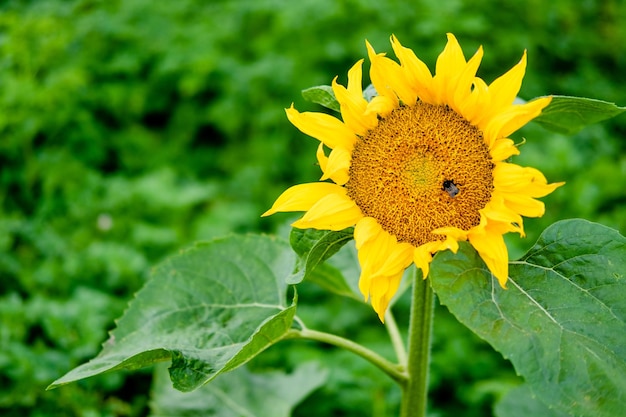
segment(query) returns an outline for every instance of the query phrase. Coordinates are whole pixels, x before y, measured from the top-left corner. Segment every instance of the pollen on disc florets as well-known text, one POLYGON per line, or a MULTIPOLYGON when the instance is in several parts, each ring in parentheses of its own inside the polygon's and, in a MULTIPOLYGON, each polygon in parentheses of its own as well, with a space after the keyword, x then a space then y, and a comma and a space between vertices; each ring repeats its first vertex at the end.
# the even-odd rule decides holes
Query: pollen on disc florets
POLYGON ((480 210, 490 201, 493 184, 493 162, 481 131, 446 105, 432 105, 419 101, 411 106, 401 106, 379 121, 378 126, 358 140, 353 151, 349 173, 349 180, 346 184, 348 195, 362 211, 364 215, 376 219, 383 229, 395 236, 399 242, 408 242, 415 246, 442 238, 430 232, 438 228, 452 226, 466 231, 480 223, 480 210))

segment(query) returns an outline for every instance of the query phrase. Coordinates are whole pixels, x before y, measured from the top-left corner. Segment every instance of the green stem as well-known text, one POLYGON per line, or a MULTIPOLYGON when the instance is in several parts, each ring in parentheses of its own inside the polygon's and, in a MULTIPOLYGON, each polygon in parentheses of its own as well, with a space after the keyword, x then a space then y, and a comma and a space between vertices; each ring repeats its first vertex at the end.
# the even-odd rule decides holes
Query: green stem
POLYGON ((385 314, 385 326, 387 330, 399 363, 403 366, 406 366, 407 360, 407 355, 405 347, 404 342, 398 328, 398 327, 390 307, 385 314))
POLYGON ((413 281, 413 290, 409 331, 409 341, 407 369, 409 382, 404 386, 400 417, 425 417, 427 400, 432 323, 434 314, 433 292, 426 280, 422 279, 421 275, 416 268, 413 281))
POLYGON ((288 332, 285 338, 301 338, 313 340, 326 343, 343 348, 356 354, 362 357, 378 367, 384 372, 401 385, 405 385, 407 381, 407 376, 403 371, 403 367, 392 363, 376 353, 365 347, 348 339, 332 334, 313 330, 306 328, 300 329, 293 329, 288 332))

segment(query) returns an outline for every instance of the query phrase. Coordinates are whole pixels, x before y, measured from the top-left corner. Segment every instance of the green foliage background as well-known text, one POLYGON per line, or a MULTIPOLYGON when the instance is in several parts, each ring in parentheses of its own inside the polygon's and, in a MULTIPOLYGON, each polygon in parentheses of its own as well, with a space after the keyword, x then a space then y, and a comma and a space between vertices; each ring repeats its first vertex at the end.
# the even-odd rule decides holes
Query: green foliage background
MULTIPOLYGON (((530 62, 520 96, 526 99, 545 94, 578 95, 626 104, 626 90, 622 88, 626 71, 626 3, 618 0, 576 2, 565 0, 528 2, 439 0, 372 2, 351 0, 251 1, 43 0, 3 2, 0 8, 0 414, 10 416, 140 416, 149 414, 150 372, 114 373, 46 392, 45 387, 56 378, 95 355, 134 292, 143 285, 153 265, 190 243, 234 232, 260 231, 286 233, 287 215, 259 218, 281 191, 293 183, 317 180, 314 143, 288 124, 283 109, 293 102, 299 110, 321 110, 301 98, 300 91, 313 85, 328 84, 336 74, 343 83, 348 68, 365 54, 364 38, 379 51, 391 51, 387 37, 393 32, 433 68, 448 31, 456 34, 468 57, 482 44, 486 53, 479 74, 489 82, 516 63, 526 47, 530 62)), ((514 137, 527 139, 517 163, 539 167, 550 180, 568 183, 546 199, 547 215, 526 221, 527 239, 509 238, 513 258, 532 245, 542 229, 560 218, 583 217, 625 232, 626 120, 623 116, 568 137, 550 133, 531 123, 514 137)), ((436 320, 431 383, 433 416, 488 416, 496 398, 519 383, 509 364, 439 307, 436 320)), ((293 415, 393 415, 400 393, 378 370, 351 354, 305 342, 291 341, 276 345, 250 365, 256 370, 280 366, 293 370, 302 361, 318 360, 330 371, 327 383, 299 406, 293 415)), ((374 313, 356 302, 328 294, 310 282, 299 285, 299 313, 310 326, 352 337, 382 353, 392 355, 374 313)), ((409 300, 400 299, 397 320, 405 326, 409 300)))

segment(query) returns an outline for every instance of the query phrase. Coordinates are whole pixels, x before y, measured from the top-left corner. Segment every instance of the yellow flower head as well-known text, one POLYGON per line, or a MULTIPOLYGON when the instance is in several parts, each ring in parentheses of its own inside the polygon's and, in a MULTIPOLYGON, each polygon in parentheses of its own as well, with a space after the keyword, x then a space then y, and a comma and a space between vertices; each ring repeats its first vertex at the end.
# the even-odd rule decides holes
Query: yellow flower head
POLYGON ((413 262, 427 277, 433 253, 448 249, 456 252, 459 241, 469 240, 503 288, 508 278, 508 253, 502 235, 508 232, 524 233, 522 216, 538 217, 544 214, 544 204, 536 199, 550 193, 563 183, 549 184, 539 170, 505 162, 508 158, 520 152, 508 136, 537 116, 550 103, 551 97, 540 98, 524 104, 514 104, 526 68, 526 53, 517 65, 489 85, 476 75, 483 53, 482 46, 468 62, 455 37, 448 33, 448 43, 437 59, 435 76, 411 49, 403 47, 393 35, 390 41, 399 63, 375 51, 367 42, 368 55, 371 62, 370 77, 377 94, 369 103, 364 97, 362 89, 362 59, 349 70, 347 88, 333 80, 332 89, 340 105, 342 120, 323 113, 299 112, 292 107, 286 110, 288 118, 299 130, 321 141, 316 155, 323 173, 320 182, 297 185, 287 189, 264 215, 289 211, 305 211, 304 217, 294 223, 294 227, 336 231, 355 225, 354 235, 361 271, 359 286, 366 300, 371 297, 372 306, 382 320, 389 303, 399 286, 404 270, 413 262))

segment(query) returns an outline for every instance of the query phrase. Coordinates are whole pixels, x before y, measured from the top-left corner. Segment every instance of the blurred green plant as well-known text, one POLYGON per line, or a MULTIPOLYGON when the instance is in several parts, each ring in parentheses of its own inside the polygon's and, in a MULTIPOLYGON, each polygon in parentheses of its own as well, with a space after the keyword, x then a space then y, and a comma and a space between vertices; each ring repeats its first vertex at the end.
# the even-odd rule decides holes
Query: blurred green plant
MULTIPOLYGON (((442 31, 454 31, 470 52, 481 42, 490 52, 480 70, 486 79, 519 60, 518 51, 527 47, 532 58, 521 96, 525 98, 548 93, 594 97, 626 104, 626 91, 620 88, 626 57, 620 49, 626 40, 626 3, 617 0, 572 4, 568 1, 512 3, 493 0, 481 3, 427 0, 414 4, 401 1, 242 1, 52 0, 8 1, 0 5, 0 413, 9 416, 131 416, 147 414, 149 374, 111 374, 47 393, 43 388, 59 375, 94 355, 133 293, 143 285, 153 264, 190 242, 236 232, 277 230, 282 225, 257 217, 286 185, 316 179, 313 141, 303 138, 286 123, 283 110, 303 87, 330 83, 329 74, 339 74, 364 52, 363 38, 380 47, 392 31, 432 63, 442 31)), ((535 240, 542 229, 560 218, 583 217, 625 231, 626 225, 623 185, 626 181, 625 121, 624 116, 566 137, 528 126, 522 134, 547 140, 527 144, 519 160, 569 184, 546 199, 551 211, 543 218, 527 222, 527 240, 510 239, 509 245, 521 255, 535 240)), ((511 367, 441 309, 437 317, 431 389, 437 414, 489 415, 493 401, 517 381, 511 367)), ((371 379, 381 375, 361 361, 331 349, 322 359, 314 349, 275 348, 250 366, 294 365, 307 358, 324 360, 330 370, 327 386, 294 410, 294 415, 343 413, 385 415, 399 400, 390 388, 355 386, 338 364, 346 364, 371 379), (346 392, 340 399, 329 393, 346 392)), ((307 323, 326 322, 335 333, 346 334, 370 321, 367 314, 343 308, 348 302, 306 284, 307 302, 298 309, 305 316, 308 302, 326 306, 307 317, 307 323)), ((376 349, 381 330, 369 329, 361 341, 376 349)), ((405 323, 408 305, 400 300, 399 321, 405 323)))

